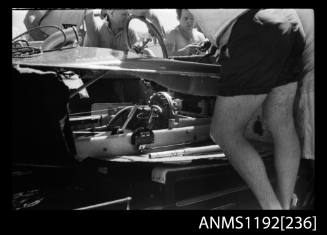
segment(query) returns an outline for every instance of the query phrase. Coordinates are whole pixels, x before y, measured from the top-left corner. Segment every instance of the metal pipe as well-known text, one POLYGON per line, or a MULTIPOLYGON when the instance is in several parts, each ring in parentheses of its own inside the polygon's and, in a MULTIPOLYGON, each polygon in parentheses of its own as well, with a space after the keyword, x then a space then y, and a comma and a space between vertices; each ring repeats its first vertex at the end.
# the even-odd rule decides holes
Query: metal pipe
POLYGON ((189 148, 185 148, 177 150, 168 151, 152 153, 149 153, 149 158, 153 159, 154 158, 172 157, 177 156, 182 156, 194 154, 202 154, 204 153, 213 152, 221 150, 221 148, 217 145, 211 145, 209 146, 195 147, 189 148))
POLYGON ((71 99, 76 95, 82 90, 86 88, 101 78, 108 72, 104 71, 103 73, 96 78, 85 84, 80 87, 75 91, 71 93, 69 98, 71 99))
POLYGON ((124 26, 124 32, 123 30, 124 35, 124 39, 130 51, 132 48, 131 41, 129 37, 129 32, 128 30, 130 22, 133 19, 138 19, 146 24, 149 29, 153 31, 157 38, 159 42, 160 46, 162 50, 163 56, 164 58, 168 58, 168 54, 164 41, 160 32, 159 31, 150 20, 142 16, 130 15, 127 19, 124 26))
POLYGON ((125 122, 121 128, 120 130, 123 131, 125 130, 128 124, 133 117, 136 111, 137 111, 138 105, 134 105, 132 109, 128 115, 128 116, 125 122))
POLYGON ((66 42, 71 41, 69 42, 73 43, 75 38, 78 43, 78 35, 76 31, 75 27, 70 27, 61 31, 65 32, 64 33, 64 34, 58 31, 52 34, 43 42, 41 47, 44 52, 46 51, 50 51, 57 48, 57 46, 61 45, 61 47, 66 45, 66 42))
POLYGON ((127 197, 125 198, 116 200, 103 203, 93 205, 85 207, 74 209, 75 210, 86 210, 95 209, 106 206, 112 205, 125 203, 126 201, 127 205, 126 209, 129 210, 130 210, 130 204, 129 204, 132 199, 132 197, 127 197))

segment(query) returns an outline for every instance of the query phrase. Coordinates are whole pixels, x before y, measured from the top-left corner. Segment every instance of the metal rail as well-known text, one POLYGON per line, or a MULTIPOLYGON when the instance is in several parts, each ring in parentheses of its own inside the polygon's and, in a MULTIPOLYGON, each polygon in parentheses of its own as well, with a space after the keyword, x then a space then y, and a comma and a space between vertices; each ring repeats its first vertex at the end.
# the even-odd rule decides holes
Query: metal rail
POLYGON ((126 210, 130 210, 130 202, 132 199, 132 197, 125 197, 127 198, 117 199, 119 200, 110 201, 93 205, 85 207, 74 209, 75 210, 85 210, 98 209, 102 207, 113 205, 121 204, 126 202, 127 203, 126 210))

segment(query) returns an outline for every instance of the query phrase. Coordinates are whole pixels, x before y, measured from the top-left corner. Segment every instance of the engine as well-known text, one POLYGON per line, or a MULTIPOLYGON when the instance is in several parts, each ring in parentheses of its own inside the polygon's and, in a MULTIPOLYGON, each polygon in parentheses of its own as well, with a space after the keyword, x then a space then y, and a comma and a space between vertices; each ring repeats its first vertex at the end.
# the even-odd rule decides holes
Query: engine
POLYGON ((109 122, 107 127, 109 131, 114 131, 120 128, 126 129, 134 131, 140 127, 145 127, 153 130, 162 129, 167 129, 169 126, 169 120, 176 118, 178 113, 182 107, 180 99, 175 99, 167 92, 157 92, 152 95, 148 101, 148 105, 142 105, 130 106, 126 107, 118 112, 109 122))

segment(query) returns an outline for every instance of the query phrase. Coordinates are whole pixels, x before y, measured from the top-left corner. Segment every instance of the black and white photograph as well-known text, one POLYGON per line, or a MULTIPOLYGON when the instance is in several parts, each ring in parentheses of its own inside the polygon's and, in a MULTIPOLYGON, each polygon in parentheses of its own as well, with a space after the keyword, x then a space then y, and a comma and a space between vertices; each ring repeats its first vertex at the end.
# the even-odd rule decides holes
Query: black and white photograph
POLYGON ((290 228, 316 230, 315 203, 315 113, 314 68, 315 10, 307 8, 296 9, 286 8, 270 9, 216 8, 182 9, 164 8, 142 9, 40 8, 12 8, 12 76, 11 149, 12 211, 104 210, 108 211, 143 210, 243 211, 278 210, 310 211, 314 212, 298 221, 290 222, 284 216, 259 218, 241 217, 200 217, 194 227, 203 230, 229 226, 262 229, 275 226, 282 231, 290 228))

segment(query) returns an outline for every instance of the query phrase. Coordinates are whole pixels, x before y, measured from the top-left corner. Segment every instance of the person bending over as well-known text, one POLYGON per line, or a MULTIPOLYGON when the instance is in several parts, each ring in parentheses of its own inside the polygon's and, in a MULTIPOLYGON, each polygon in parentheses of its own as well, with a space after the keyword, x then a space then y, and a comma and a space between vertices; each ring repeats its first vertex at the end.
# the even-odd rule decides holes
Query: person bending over
MULTIPOLYGON (((305 43, 303 27, 295 10, 291 9, 189 9, 205 36, 221 50, 219 61, 221 69, 216 93, 217 97, 214 112, 212 119, 210 134, 213 140, 221 147, 234 168, 246 182, 256 197, 262 209, 290 209, 291 201, 295 186, 300 160, 300 145, 298 136, 294 126, 293 109, 294 99, 303 66, 301 62, 305 43), (244 136, 244 132, 246 125, 253 114, 262 104, 264 117, 272 134, 274 145, 274 153, 277 178, 277 188, 276 193, 269 180, 262 158, 244 136)), ((173 87, 173 83, 166 85, 173 87)))

